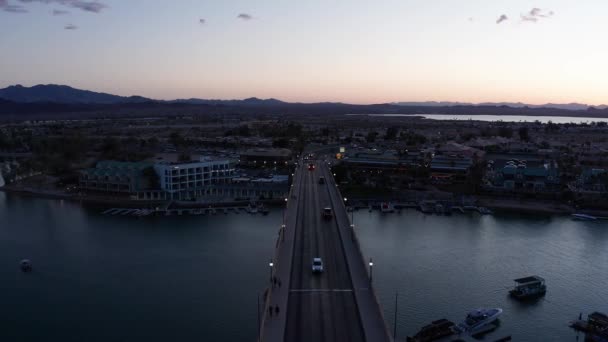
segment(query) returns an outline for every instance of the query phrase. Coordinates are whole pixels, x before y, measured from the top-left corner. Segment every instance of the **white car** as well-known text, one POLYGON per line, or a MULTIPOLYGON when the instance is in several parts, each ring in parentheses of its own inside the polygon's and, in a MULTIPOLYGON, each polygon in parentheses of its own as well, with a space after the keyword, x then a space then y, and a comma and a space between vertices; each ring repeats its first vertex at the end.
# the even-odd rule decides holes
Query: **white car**
POLYGON ((324 270, 323 263, 321 258, 315 258, 313 259, 312 268, 312 272, 315 273, 322 273, 324 270))

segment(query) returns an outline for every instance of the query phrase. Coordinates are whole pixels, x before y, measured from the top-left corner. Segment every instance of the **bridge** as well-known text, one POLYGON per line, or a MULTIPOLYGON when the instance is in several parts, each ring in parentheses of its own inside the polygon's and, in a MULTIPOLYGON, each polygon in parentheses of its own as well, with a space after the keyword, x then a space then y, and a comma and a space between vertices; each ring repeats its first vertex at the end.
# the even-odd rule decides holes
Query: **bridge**
POLYGON ((284 221, 277 238, 275 254, 269 262, 270 271, 269 280, 270 284, 258 309, 260 316, 258 341, 270 342, 287 341, 392 341, 373 289, 371 260, 364 260, 355 231, 349 219, 342 197, 326 163, 316 160, 314 170, 309 170, 308 163, 299 166, 295 173, 284 216, 284 221), (322 258, 325 271, 320 274, 312 274, 312 260, 316 257, 322 258), (332 207, 333 213, 332 218, 324 218, 321 211, 326 207, 332 207), (319 184, 319 177, 325 177, 325 184, 319 184))

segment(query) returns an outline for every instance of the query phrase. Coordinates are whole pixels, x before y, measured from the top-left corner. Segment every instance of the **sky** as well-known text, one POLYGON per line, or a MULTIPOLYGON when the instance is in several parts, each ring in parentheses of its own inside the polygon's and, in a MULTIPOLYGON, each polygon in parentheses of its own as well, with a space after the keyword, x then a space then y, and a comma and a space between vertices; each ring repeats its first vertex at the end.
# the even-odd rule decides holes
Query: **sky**
POLYGON ((160 99, 191 98, 235 99, 254 97, 303 102, 334 101, 354 103, 381 103, 399 101, 525 102, 534 104, 579 102, 594 105, 608 103, 608 19, 608 1, 604 0, 364 0, 265 0, 253 1, 213 0, 0 0, 0 88, 11 85, 64 84, 79 88, 122 95, 138 95, 160 99))

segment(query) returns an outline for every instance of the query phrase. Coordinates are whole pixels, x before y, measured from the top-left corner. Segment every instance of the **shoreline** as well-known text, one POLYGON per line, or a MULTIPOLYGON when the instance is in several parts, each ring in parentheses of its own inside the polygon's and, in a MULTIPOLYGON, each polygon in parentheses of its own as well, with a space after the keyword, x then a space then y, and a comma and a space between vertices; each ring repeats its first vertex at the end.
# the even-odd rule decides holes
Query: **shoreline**
MULTIPOLYGON (((0 192, 14 194, 34 198, 47 199, 66 200, 82 204, 86 204, 111 208, 132 208, 136 209, 147 208, 151 208, 161 206, 170 206, 170 209, 204 209, 212 207, 225 206, 235 206, 252 203, 252 200, 235 200, 231 201, 207 203, 195 202, 188 202, 137 200, 118 198, 112 198, 96 197, 54 192, 38 191, 31 189, 17 189, 5 186, 0 188, 0 192)), ((276 199, 256 200, 256 202, 273 205, 284 203, 284 199, 276 199)))
MULTIPOLYGON (((34 198, 64 200, 75 202, 85 205, 90 205, 109 208, 131 208, 135 209, 152 208, 166 205, 168 209, 203 209, 221 206, 233 206, 246 205, 252 202, 251 200, 237 200, 205 203, 197 202, 184 202, 137 200, 118 198, 95 197, 39 190, 24 188, 19 189, 8 186, 0 187, 1 192, 34 198)), ((577 209, 568 204, 538 200, 497 198, 482 196, 477 199, 477 206, 488 208, 495 212, 516 213, 529 215, 534 214, 557 216, 567 216, 577 213, 585 213, 590 215, 608 217, 608 210, 594 209, 577 209)), ((274 205, 279 205, 283 203, 283 199, 256 200, 256 202, 274 205)), ((378 198, 358 198, 357 201, 368 203, 377 202, 378 198)), ((386 200, 390 203, 395 201, 386 200)))

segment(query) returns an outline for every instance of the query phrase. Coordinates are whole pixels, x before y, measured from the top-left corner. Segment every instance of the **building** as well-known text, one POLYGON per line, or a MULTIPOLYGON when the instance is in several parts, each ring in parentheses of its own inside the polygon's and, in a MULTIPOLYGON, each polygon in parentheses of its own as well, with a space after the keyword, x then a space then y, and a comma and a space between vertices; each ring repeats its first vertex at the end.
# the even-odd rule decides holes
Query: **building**
POLYGON ((288 149, 274 148, 256 148, 254 149, 250 149, 241 153, 240 156, 240 163, 244 165, 255 166, 272 166, 280 164, 284 165, 289 162, 292 158, 292 151, 288 149))
POLYGON ((501 189, 511 191, 536 192, 543 192, 558 189, 560 184, 559 171, 555 162, 531 161, 514 159, 510 160, 500 160, 489 162, 488 171, 486 177, 494 189, 501 189))
POLYGON ((608 193, 608 173, 606 169, 600 168, 584 168, 576 180, 568 184, 568 188, 580 199, 599 199, 605 197, 608 193))
POLYGON ((227 159, 203 157, 196 161, 184 162, 159 161, 155 162, 131 162, 103 161, 98 163, 95 168, 88 169, 81 171, 80 186, 82 190, 128 195, 132 200, 157 201, 182 201, 203 202, 218 202, 240 200, 281 199, 288 195, 290 182, 289 175, 275 175, 267 177, 239 177, 235 174, 234 161, 227 159))
POLYGON ((160 189, 168 194, 169 199, 176 200, 188 200, 208 195, 208 189, 213 185, 230 183, 234 175, 234 162, 226 159, 215 159, 207 157, 202 157, 197 161, 184 162, 180 163, 162 162, 154 164, 154 169, 159 178, 160 189))
POLYGON ((81 189, 91 191, 99 191, 115 193, 123 193, 127 194, 145 190, 154 186, 153 182, 150 178, 146 176, 146 172, 153 171, 154 162, 130 162, 108 161, 101 161, 96 164, 96 167, 83 170, 80 172, 79 183, 81 189))
POLYGON ((460 155, 446 154, 438 154, 433 156, 430 164, 430 168, 431 172, 440 173, 455 174, 466 175, 470 169, 473 165, 473 161, 471 158, 460 155))
POLYGON ((375 169, 405 170, 422 166, 424 163, 424 155, 417 151, 404 151, 401 153, 395 150, 361 150, 363 151, 349 152, 341 161, 346 165, 352 168, 375 169))

